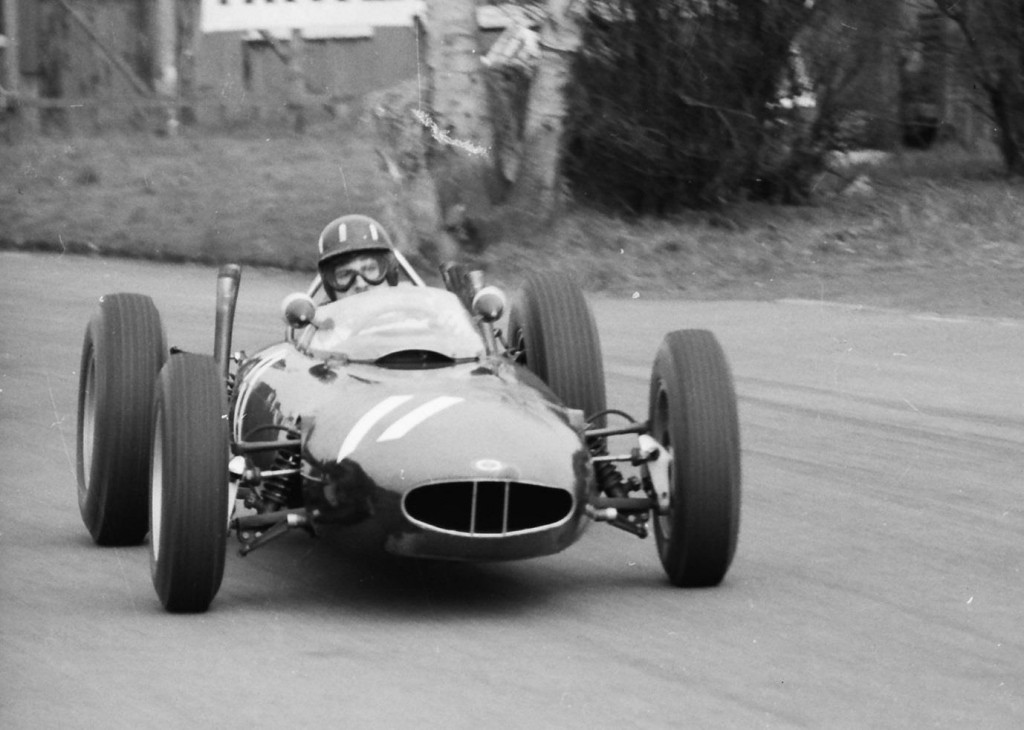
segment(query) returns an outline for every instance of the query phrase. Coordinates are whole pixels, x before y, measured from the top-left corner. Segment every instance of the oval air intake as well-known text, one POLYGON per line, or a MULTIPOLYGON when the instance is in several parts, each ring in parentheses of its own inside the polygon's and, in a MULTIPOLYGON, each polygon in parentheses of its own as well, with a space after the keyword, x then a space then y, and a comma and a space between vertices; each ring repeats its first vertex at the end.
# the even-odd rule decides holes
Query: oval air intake
POLYGON ((500 536, 526 532, 553 526, 565 521, 572 514, 574 503, 572 494, 562 489, 513 481, 492 481, 481 480, 432 483, 415 488, 406 493, 403 505, 407 517, 415 523, 439 530, 477 536, 500 536))

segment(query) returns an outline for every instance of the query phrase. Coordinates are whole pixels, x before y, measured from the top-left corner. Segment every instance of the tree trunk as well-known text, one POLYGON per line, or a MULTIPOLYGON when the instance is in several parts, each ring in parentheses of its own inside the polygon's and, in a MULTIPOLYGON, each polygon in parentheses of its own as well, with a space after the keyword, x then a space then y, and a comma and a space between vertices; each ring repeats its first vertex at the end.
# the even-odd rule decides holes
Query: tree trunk
POLYGON ((306 80, 304 68, 305 44, 299 29, 292 29, 289 43, 287 65, 288 88, 287 93, 287 105, 292 117, 292 127, 295 132, 301 134, 305 132, 306 126, 306 80))
POLYGON ((988 94, 994 118, 998 126, 998 144, 1006 170, 1013 176, 1024 176, 1024 148, 1021 143, 1024 139, 1024 96, 1012 81, 1005 81, 988 89, 988 94))
MULTIPOLYGON (((152 36, 154 40, 154 53, 153 66, 155 67, 154 82, 155 89, 160 96, 175 100, 179 94, 178 84, 177 45, 178 30, 174 0, 158 0, 153 18, 152 36)), ((170 136, 176 136, 178 127, 178 111, 174 105, 168 105, 163 121, 164 131, 170 136)))
POLYGON ((199 39, 201 34, 200 21, 200 12, 201 0, 178 0, 178 68, 179 92, 183 102, 180 111, 180 122, 187 124, 194 124, 197 118, 194 104, 196 100, 196 61, 199 39))
POLYGON ((422 120, 427 141, 428 163, 434 178, 443 217, 450 220, 456 210, 460 219, 476 219, 489 217, 491 206, 489 194, 491 166, 487 143, 489 139, 484 78, 480 60, 475 0, 430 0, 427 4, 425 62, 429 76, 422 91, 426 115, 422 120))
POLYGON ((560 209, 562 202, 562 184, 560 172, 561 148, 565 111, 565 89, 569 76, 570 55, 579 45, 578 24, 568 10, 574 0, 549 0, 547 16, 540 32, 541 56, 531 87, 523 139, 523 154, 509 204, 519 213, 530 216, 541 223, 551 219, 560 209))
POLYGON ((1024 85, 1021 80, 1024 73, 1024 60, 1019 49, 1024 48, 1024 6, 1017 0, 974 0, 970 2, 950 0, 936 0, 938 9, 956 24, 964 38, 968 60, 963 64, 970 69, 977 86, 983 89, 989 103, 991 117, 998 126, 998 144, 1007 172, 1015 176, 1024 176, 1024 85))
POLYGON ((3 0, 0 9, 6 21, 6 46, 0 55, 4 62, 4 71, 3 84, 7 93, 14 94, 19 93, 20 79, 19 61, 20 57, 19 41, 20 39, 18 23, 18 0, 3 0))

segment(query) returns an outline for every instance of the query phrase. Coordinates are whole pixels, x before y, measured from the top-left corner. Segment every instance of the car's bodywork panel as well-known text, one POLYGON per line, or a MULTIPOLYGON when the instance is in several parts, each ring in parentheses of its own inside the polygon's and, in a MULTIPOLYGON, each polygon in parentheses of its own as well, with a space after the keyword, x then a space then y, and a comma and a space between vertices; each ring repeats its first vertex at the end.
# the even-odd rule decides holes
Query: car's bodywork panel
MULTIPOLYGON (((283 432, 301 440, 301 503, 319 524, 350 524, 372 518, 385 530, 387 549, 403 555, 464 560, 516 559, 555 553, 574 543, 589 522, 586 509, 597 488, 578 413, 566 409, 533 374, 504 358, 485 355, 483 343, 458 299, 443 290, 401 287, 364 294, 325 306, 313 332, 295 332, 292 341, 273 345, 244 360, 238 370, 231 411, 233 440, 238 443, 278 439, 283 432)), ((260 469, 273 470, 277 456, 272 451, 251 457, 260 469)))

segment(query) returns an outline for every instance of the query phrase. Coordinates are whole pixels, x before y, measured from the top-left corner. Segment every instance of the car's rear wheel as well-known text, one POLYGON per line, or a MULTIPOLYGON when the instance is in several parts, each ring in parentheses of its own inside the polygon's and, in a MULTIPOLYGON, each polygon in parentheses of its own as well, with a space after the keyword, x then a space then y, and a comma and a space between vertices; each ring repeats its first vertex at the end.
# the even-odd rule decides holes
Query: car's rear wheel
MULTIPOLYGON (((509 316, 506 341, 517 362, 536 374, 570 408, 582 410, 588 417, 606 410, 606 393, 600 342, 593 315, 580 289, 570 277, 556 273, 538 273, 528 277, 513 303, 509 316)), ((595 425, 603 425, 603 417, 596 420, 595 425)))
POLYGON ((165 338, 158 311, 149 296, 122 293, 102 297, 99 310, 86 327, 80 366, 77 423, 76 468, 78 500, 82 519, 96 543, 102 545, 133 545, 141 543, 149 530, 147 508, 154 383, 166 356, 165 338))
POLYGON ((228 514, 228 477, 229 443, 226 389, 215 360, 211 357, 193 354, 180 354, 172 357, 161 371, 157 388, 150 504, 152 529, 150 542, 151 570, 154 586, 163 606, 170 612, 201 612, 207 610, 221 585, 225 560, 228 514))
POLYGON ((670 461, 670 507, 668 514, 656 516, 654 527, 659 556, 670 581, 677 586, 698 587, 713 586, 721 582, 729 568, 736 549, 740 517, 740 442, 736 398, 732 377, 723 351, 712 333, 702 330, 685 330, 669 333, 658 350, 653 366, 649 396, 651 433, 667 450, 670 461))

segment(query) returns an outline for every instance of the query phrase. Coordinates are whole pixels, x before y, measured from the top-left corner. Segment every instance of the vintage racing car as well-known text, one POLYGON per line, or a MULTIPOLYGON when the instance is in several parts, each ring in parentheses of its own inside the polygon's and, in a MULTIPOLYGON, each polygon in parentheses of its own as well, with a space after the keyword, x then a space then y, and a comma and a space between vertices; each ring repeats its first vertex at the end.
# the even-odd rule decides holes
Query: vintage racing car
POLYGON ((587 301, 569 277, 554 273, 530 275, 507 308, 503 293, 460 265, 443 268, 444 288, 428 286, 396 249, 403 281, 333 302, 316 303, 319 276, 308 293, 291 294, 284 302, 285 338, 250 355, 230 351, 240 267, 222 266, 218 276, 213 355, 169 351, 160 316, 148 295, 122 293, 104 296, 84 335, 78 404, 77 475, 80 513, 96 544, 140 545, 149 533, 151 572, 158 597, 168 612, 206 611, 221 585, 229 533, 237 535, 243 556, 290 530, 342 529, 371 519, 378 522, 388 550, 404 556, 473 561, 521 559, 552 554, 571 546, 593 521, 603 521, 645 538, 652 522, 660 560, 672 584, 707 587, 722 582, 735 554, 740 516, 740 448, 735 390, 726 360, 716 338, 706 330, 680 330, 666 335, 653 361, 647 417, 640 421, 607 406, 599 337, 587 301), (632 445, 616 453, 608 444, 625 439, 632 445))

